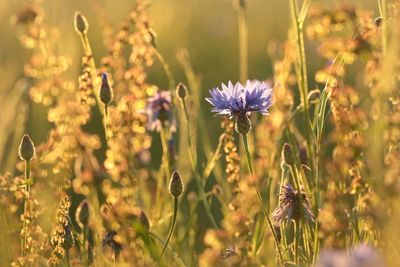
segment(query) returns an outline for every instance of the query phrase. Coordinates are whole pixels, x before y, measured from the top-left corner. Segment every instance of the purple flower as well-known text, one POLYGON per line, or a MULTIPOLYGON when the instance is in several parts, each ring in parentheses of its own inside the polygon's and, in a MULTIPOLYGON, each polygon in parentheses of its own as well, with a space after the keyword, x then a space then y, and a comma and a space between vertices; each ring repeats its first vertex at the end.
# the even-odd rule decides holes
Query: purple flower
POLYGON ((220 115, 227 115, 231 118, 234 117, 236 121, 235 127, 237 132, 245 136, 251 129, 251 123, 249 119, 250 112, 259 112, 264 115, 269 114, 268 109, 270 108, 272 101, 272 90, 266 83, 258 81, 247 81, 245 87, 238 82, 234 85, 228 81, 228 85, 222 84, 221 89, 217 88, 210 90, 211 97, 205 99, 213 106, 212 111, 220 115))
POLYGON ((245 113, 254 112, 259 112, 264 115, 269 114, 268 109, 270 108, 272 100, 272 90, 266 83, 258 81, 247 81, 245 87, 238 82, 234 85, 229 81, 227 86, 224 84, 221 85, 222 89, 216 88, 210 90, 211 97, 205 99, 213 106, 212 112, 218 113, 216 114, 233 116, 245 113))
POLYGON ((161 127, 165 127, 169 126, 171 131, 176 131, 176 122, 172 110, 171 95, 170 91, 158 91, 153 97, 149 98, 145 111, 148 117, 148 121, 147 128, 152 131, 160 131, 161 127))

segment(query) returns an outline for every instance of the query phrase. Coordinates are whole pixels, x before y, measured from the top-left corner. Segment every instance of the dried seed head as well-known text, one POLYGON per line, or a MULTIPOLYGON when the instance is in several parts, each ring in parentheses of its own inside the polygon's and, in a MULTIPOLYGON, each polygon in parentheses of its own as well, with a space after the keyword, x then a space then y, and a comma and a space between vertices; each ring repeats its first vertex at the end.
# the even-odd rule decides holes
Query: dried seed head
POLYGON ((101 100, 103 104, 107 105, 111 102, 113 94, 112 89, 109 84, 108 80, 108 76, 106 73, 102 73, 102 80, 100 90, 100 100, 101 100))
POLYGON ((85 226, 87 226, 88 225, 90 216, 90 208, 89 203, 87 200, 83 200, 79 205, 76 210, 75 215, 76 222, 78 223, 82 230, 85 226))
POLYGON ((252 127, 251 124, 249 117, 246 112, 241 112, 243 113, 239 113, 236 117, 235 130, 242 135, 245 136, 249 133, 252 127))
POLYGON ((183 83, 179 83, 176 89, 176 95, 182 100, 184 100, 188 94, 188 91, 186 87, 183 83))
POLYGON ((142 209, 139 216, 139 220, 140 222, 147 231, 148 231, 150 227, 150 223, 148 218, 146 214, 145 214, 143 210, 142 209))
POLYGON ((19 155, 21 159, 22 160, 29 161, 34 157, 35 153, 35 148, 33 143, 29 136, 26 134, 25 133, 22 139, 19 147, 19 155))
POLYGON ((172 175, 171 178, 169 187, 170 193, 174 198, 177 198, 183 193, 184 187, 180 174, 175 170, 172 175))
POLYGON ((74 23, 75 29, 78 34, 86 34, 88 30, 89 26, 89 25, 85 17, 80 12, 76 12, 75 15, 74 23))

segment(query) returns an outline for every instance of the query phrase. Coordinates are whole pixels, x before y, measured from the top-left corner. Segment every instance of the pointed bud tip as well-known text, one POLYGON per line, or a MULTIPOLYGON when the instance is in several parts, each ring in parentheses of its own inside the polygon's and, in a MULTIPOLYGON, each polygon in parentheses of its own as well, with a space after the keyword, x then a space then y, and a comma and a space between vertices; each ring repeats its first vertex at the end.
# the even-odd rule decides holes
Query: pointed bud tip
POLYGON ((183 182, 179 173, 175 170, 172 175, 171 178, 169 188, 170 193, 174 198, 178 198, 183 192, 184 188, 183 182))
POLYGON ((21 159, 22 160, 29 161, 34 157, 35 153, 35 148, 33 143, 28 134, 24 134, 24 135, 21 140, 21 142, 19 148, 19 155, 21 159))
POLYGON ((113 97, 113 93, 112 89, 109 84, 108 77, 107 73, 103 72, 101 76, 102 76, 102 78, 99 95, 101 100, 103 104, 107 105, 111 102, 113 97))
POLYGON ((82 15, 79 11, 75 13, 75 15, 74 24, 76 32, 82 34, 86 34, 88 30, 89 26, 87 20, 84 15, 82 15))
POLYGON ((187 88, 183 83, 179 83, 176 89, 176 95, 182 100, 184 100, 188 94, 188 92, 187 88))

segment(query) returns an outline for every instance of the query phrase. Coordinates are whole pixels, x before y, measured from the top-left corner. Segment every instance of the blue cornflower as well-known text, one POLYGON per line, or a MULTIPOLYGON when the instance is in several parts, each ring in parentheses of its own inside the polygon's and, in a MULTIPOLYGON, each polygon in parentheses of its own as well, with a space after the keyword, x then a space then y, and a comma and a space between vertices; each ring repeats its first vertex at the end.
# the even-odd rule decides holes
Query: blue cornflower
POLYGON ((269 114, 268 110, 272 103, 272 90, 266 83, 258 81, 247 81, 246 85, 244 86, 238 82, 234 85, 229 81, 227 86, 222 83, 222 89, 216 88, 210 90, 211 97, 205 99, 213 106, 212 111, 220 115, 228 115, 231 119, 233 116, 236 120, 236 130, 242 134, 246 134, 250 131, 251 127, 249 116, 251 112, 259 112, 264 115, 268 115, 269 114))
POLYGON ((162 128, 160 127, 169 126, 171 131, 176 131, 176 123, 174 115, 172 110, 171 95, 171 91, 158 91, 153 97, 149 98, 145 111, 148 117, 148 121, 147 128, 151 131, 155 131, 159 132, 162 128))

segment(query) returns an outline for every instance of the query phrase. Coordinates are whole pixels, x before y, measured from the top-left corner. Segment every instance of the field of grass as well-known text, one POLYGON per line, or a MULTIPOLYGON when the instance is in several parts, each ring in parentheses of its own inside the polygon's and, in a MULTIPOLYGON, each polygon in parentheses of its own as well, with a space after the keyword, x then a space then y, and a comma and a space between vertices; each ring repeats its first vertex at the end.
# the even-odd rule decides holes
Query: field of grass
POLYGON ((397 266, 400 261, 400 226, 400 109, 400 0, 329 1, 313 0, 122 0, 114 1, 6 0, 0 3, 0 266, 257 266, 376 267, 397 266))

